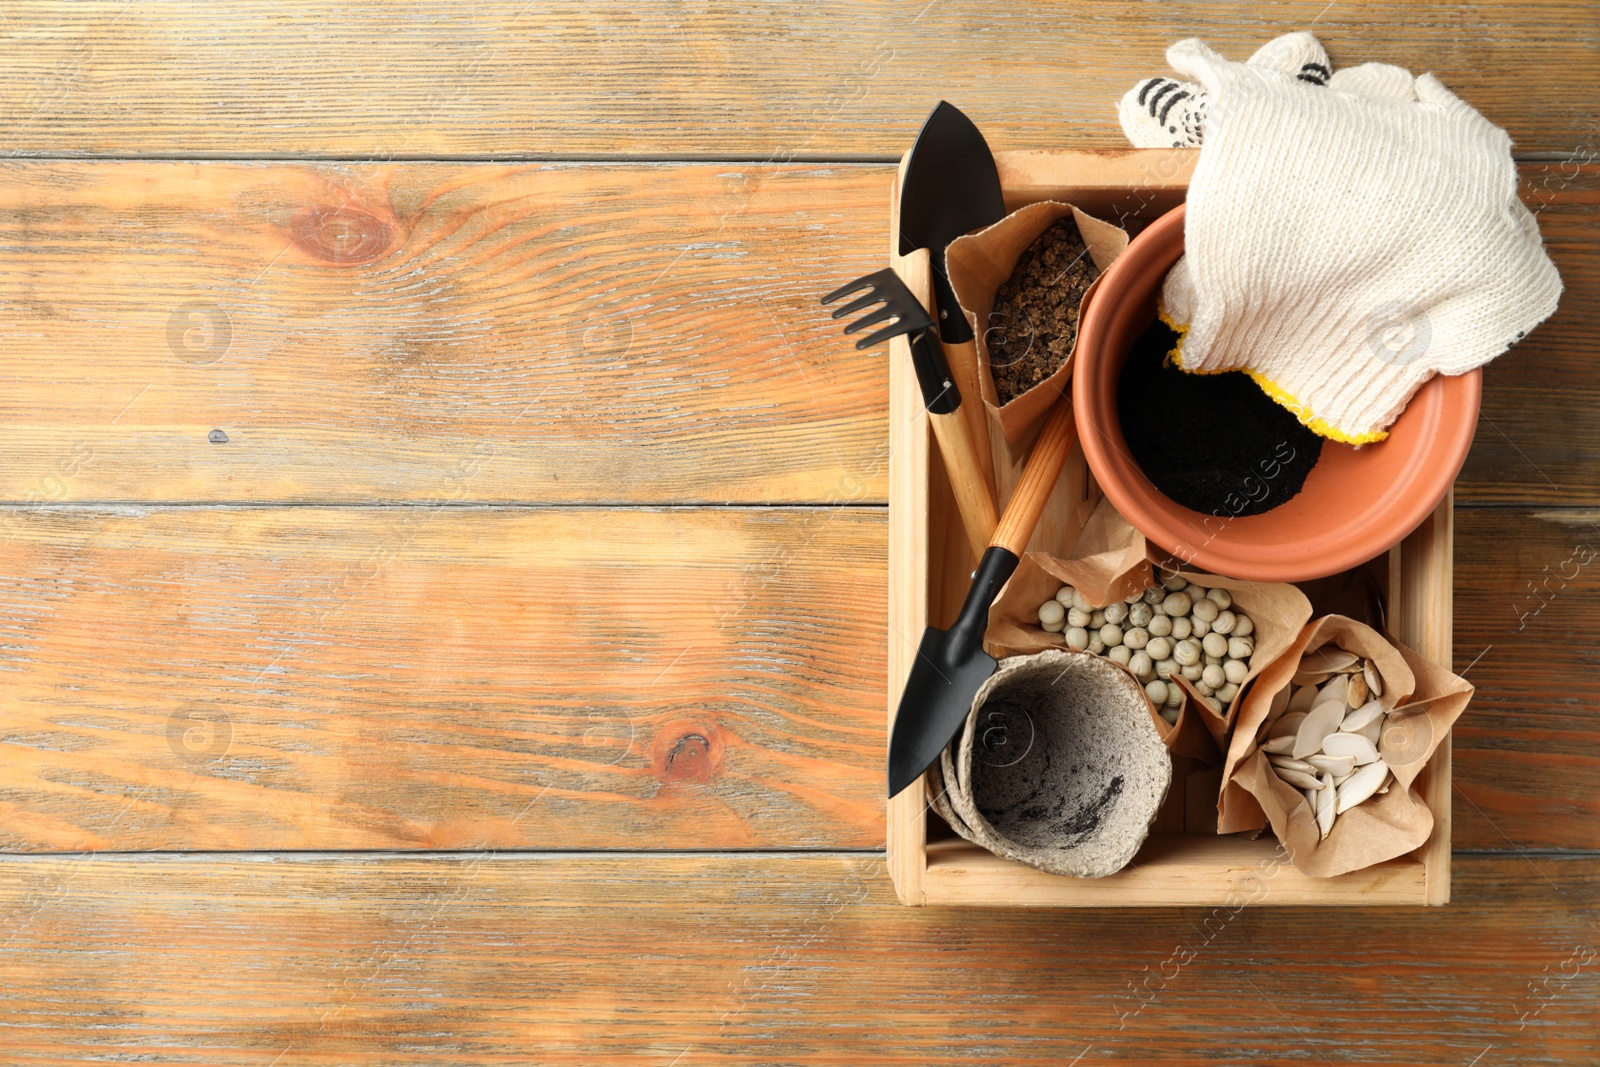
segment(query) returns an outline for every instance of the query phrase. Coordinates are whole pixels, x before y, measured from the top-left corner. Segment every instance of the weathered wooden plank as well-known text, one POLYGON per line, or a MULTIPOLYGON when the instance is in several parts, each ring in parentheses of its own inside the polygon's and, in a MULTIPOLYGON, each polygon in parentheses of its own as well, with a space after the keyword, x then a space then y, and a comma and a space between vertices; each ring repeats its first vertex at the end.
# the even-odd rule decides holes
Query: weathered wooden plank
POLYGON ((0 166, 0 381, 0 501, 208 501, 827 502, 886 498, 885 350, 857 353, 817 303, 821 292, 884 261, 889 167, 75 163, 11 162, 0 166))
POLYGON ((815 2, 782 11, 746 0, 691 4, 644 0, 626 6, 499 0, 463 7, 438 0, 372 5, 260 0, 217 6, 169 2, 13 0, 0 34, 9 73, 0 94, 8 150, 83 153, 318 153, 344 156, 710 154, 748 158, 899 154, 939 93, 963 106, 1006 148, 1121 146, 1115 103, 1136 79, 1166 71, 1164 49, 1176 39, 1197 34, 1238 60, 1275 35, 1309 27, 1322 36, 1336 65, 1379 60, 1431 71, 1513 135, 1521 151, 1568 151, 1596 144, 1587 76, 1600 62, 1600 34, 1590 8, 1547 0, 1506 5, 1328 4, 1320 0, 1240 7, 1188 2, 1134 6, 1114 2, 989 4, 978 0, 815 2))
POLYGON ((1454 729, 1454 843, 1459 848, 1600 848, 1600 741, 1595 726, 1600 700, 1600 658, 1593 636, 1600 631, 1600 512, 1578 509, 1542 511, 1456 509, 1455 663, 1477 687, 1476 696, 1454 729))
POLYGON ((1600 318, 1600 164, 1567 164, 1529 165, 1522 167, 1522 197, 1536 213, 1547 248, 1559 270, 1565 287, 1558 312, 1518 346, 1486 367, 1482 420, 1456 492, 1459 501, 1513 503, 1600 504, 1600 421, 1593 416, 1600 399, 1600 370, 1594 358, 1596 321, 1600 318))
MULTIPOLYGON (((0 501, 58 501, 883 501, 886 497, 886 355, 855 352, 815 303, 823 287, 883 263, 889 167, 712 166, 286 165, 14 162, 0 167, 0 309, 10 329, 0 352, 0 501)), ((1485 419, 1459 489, 1462 500, 1600 503, 1600 426, 1589 415, 1600 389, 1587 329, 1600 300, 1599 167, 1525 166, 1524 195, 1534 204, 1568 288, 1557 316, 1488 370, 1485 419)))
POLYGON ((883 838, 886 513, 880 508, 609 510, 451 508, 71 509, 0 511, 0 848, 19 850, 402 848, 693 848, 881 846, 883 838))
MULTIPOLYGON (((38 1067, 116 1057, 210 1065, 583 1063, 678 1064, 1178 1063, 1591 1064, 1600 1053, 1600 981, 1592 917, 1600 898, 1600 863, 1593 858, 1459 856, 1455 901, 1444 909, 1186 909, 1068 913, 1002 908, 954 921, 948 912, 897 906, 878 856, 476 856, 441 857, 12 857, 0 862, 0 910, 8 972, 28 979, 0 987, 0 1032, 8 1063, 38 1067)), ((1270 869, 1249 899, 1271 898, 1270 869)))

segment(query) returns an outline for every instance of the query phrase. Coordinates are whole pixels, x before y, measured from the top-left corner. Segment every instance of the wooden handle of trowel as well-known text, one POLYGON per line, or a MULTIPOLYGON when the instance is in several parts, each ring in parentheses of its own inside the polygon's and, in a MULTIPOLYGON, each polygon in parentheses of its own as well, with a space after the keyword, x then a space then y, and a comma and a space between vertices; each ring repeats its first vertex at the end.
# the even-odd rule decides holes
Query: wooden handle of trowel
POLYGON ((1057 403, 1035 443, 1019 481, 989 544, 1004 548, 1017 557, 1021 556, 1056 485, 1076 437, 1071 391, 1070 387, 1057 403))
POLYGON ((963 392, 946 361, 944 348, 935 329, 930 326, 912 335, 910 339, 912 362, 963 524, 975 560, 991 542, 998 520, 998 514, 988 476, 970 426, 969 414, 972 406, 981 407, 981 399, 975 394, 970 397, 963 392))
MULTIPOLYGON (((988 416, 982 393, 978 354, 975 339, 964 342, 943 344, 947 362, 953 379, 963 398, 963 416, 967 419, 972 444, 989 498, 993 500, 995 478, 988 416)), ((985 545, 993 529, 991 525, 990 532, 973 544, 985 545)))
POLYGON ((967 419, 967 406, 973 402, 964 396, 962 405, 954 411, 940 414, 929 412, 929 416, 962 521, 975 559, 990 542, 998 523, 998 516, 982 462, 975 447, 967 419))

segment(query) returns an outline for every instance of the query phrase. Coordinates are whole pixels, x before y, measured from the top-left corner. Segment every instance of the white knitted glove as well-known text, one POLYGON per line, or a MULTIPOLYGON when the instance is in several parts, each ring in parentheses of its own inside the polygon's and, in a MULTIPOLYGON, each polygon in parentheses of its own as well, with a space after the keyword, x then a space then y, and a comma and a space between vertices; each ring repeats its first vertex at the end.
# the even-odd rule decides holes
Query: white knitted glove
MULTIPOLYGON (((1165 77, 1143 79, 1126 93, 1119 104, 1119 121, 1130 143, 1139 148, 1197 147, 1202 144, 1209 94, 1198 84, 1165 77)), ((1319 85, 1326 84, 1333 70, 1325 51, 1314 35, 1302 32, 1281 36, 1261 47, 1247 62, 1273 68, 1300 80, 1319 85)))
POLYGON ((1519 201, 1510 138, 1428 74, 1415 78, 1401 68, 1372 63, 1338 71, 1323 88, 1266 65, 1229 62, 1193 38, 1168 48, 1171 67, 1195 81, 1209 95, 1204 141, 1187 195, 1186 254, 1163 285, 1161 316, 1184 335, 1174 358, 1184 370, 1203 373, 1241 368, 1318 434, 1354 444, 1380 440, 1419 386, 1436 373, 1461 374, 1496 357, 1554 311, 1562 286, 1532 215, 1519 201))

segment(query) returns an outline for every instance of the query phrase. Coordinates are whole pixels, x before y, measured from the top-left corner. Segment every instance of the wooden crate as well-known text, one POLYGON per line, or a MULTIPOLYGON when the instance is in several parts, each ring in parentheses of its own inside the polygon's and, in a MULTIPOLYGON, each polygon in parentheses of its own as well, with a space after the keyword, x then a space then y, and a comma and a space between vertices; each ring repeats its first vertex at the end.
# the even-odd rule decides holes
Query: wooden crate
MULTIPOLYGON (((1256 841, 1201 832, 1187 833, 1164 818, 1156 826, 1181 832, 1154 833, 1129 867, 1110 877, 1088 880, 1054 875, 1012 863, 954 836, 928 808, 920 780, 888 803, 886 853, 897 895, 903 904, 980 906, 1349 905, 1444 904, 1450 897, 1450 742, 1445 739, 1418 783, 1436 818, 1432 838, 1411 855, 1332 879, 1309 878, 1282 858, 1269 832, 1256 841)), ((923 409, 904 338, 894 341, 891 368, 891 444, 888 710, 892 719, 923 628, 951 622, 968 587, 971 559, 923 409)), ((1008 209, 1045 199, 1073 202, 1093 215, 1124 225, 1132 233, 1182 200, 1197 152, 1181 150, 1001 153, 997 156, 1008 209)), ((1451 656, 1452 509, 1448 498, 1418 530, 1371 567, 1386 586, 1389 626, 1396 636, 1435 662, 1449 667, 1451 656)), ((1092 489, 1080 450, 1075 450, 1029 548, 1060 551, 1073 509, 1092 489)), ((926 253, 901 258, 891 246, 891 262, 930 306, 926 253)), ((1189 803, 1214 805, 1215 792, 1198 788, 1189 803)), ((1008 495, 1018 472, 1002 472, 1002 498, 1008 495)), ((892 234, 898 233, 897 211, 891 207, 892 234)))

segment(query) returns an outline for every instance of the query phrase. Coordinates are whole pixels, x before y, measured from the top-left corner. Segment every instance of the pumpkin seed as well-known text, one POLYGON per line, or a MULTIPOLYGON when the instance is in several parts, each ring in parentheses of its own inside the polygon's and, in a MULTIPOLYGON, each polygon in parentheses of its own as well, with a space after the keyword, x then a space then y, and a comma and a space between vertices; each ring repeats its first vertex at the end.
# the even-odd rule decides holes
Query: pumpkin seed
POLYGON ((1336 812, 1336 788, 1331 774, 1325 773, 1318 778, 1322 785, 1317 794, 1318 798, 1315 808, 1320 839, 1326 839, 1333 828, 1336 812))
POLYGON ((1331 756, 1324 753, 1307 756, 1305 761, 1320 772, 1326 772, 1335 777, 1346 776, 1354 772, 1355 767, 1354 757, 1350 756, 1331 756))
POLYGON ((1300 726, 1306 716, 1305 712, 1290 711, 1279 718, 1269 732, 1269 740, 1287 736, 1294 737, 1298 732, 1300 726))
POLYGON ((1345 784, 1339 787, 1336 805, 1336 814, 1342 814, 1371 796, 1384 784, 1389 768, 1380 760, 1363 766, 1348 779, 1345 784))
POLYGON ((1359 734, 1337 732, 1327 736, 1322 745, 1323 754, 1334 756, 1352 756, 1358 767, 1368 765, 1378 760, 1378 753, 1373 743, 1367 738, 1359 734))
POLYGON ((1325 738, 1337 731, 1344 717, 1346 709, 1342 701, 1328 700, 1320 703, 1307 714, 1297 733, 1297 742, 1291 753, 1298 760, 1322 750, 1325 738))
POLYGON ((1314 775, 1318 769, 1308 762, 1279 754, 1268 754, 1268 760, 1271 765, 1279 769, 1290 769, 1314 775))
POLYGON ((1306 789, 1316 789, 1320 787, 1320 782, 1314 775, 1289 768, 1275 768, 1276 772, 1281 779, 1295 786, 1306 789))
POLYGON ((1302 672, 1320 672, 1326 674, 1332 674, 1340 671, 1359 660, 1359 657, 1336 646, 1323 646, 1302 656, 1300 667, 1302 672))
POLYGON ((1341 731, 1350 733, 1359 732, 1371 722, 1381 719, 1384 713, 1383 705, 1374 699, 1364 703, 1347 715, 1340 726, 1341 731))
POLYGON ((1364 679, 1374 697, 1381 697, 1384 693, 1381 677, 1372 662, 1368 661, 1364 664, 1363 671, 1364 679))

